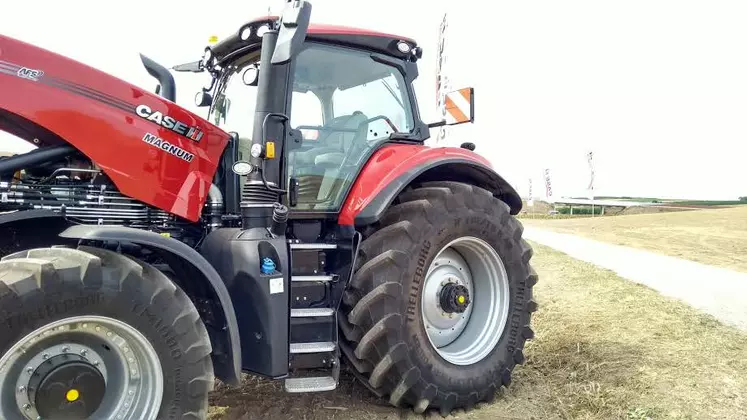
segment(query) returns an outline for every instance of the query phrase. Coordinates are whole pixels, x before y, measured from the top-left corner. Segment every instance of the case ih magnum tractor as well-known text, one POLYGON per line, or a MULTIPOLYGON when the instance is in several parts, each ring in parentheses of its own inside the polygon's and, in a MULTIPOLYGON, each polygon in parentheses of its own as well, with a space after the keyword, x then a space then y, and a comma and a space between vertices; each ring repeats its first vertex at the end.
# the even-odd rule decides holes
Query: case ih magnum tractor
MULTIPOLYGON (((311 4, 295 0, 279 18, 269 17, 250 21, 229 38, 206 49, 202 59, 174 69, 210 74, 213 82, 196 97, 207 108, 208 121, 174 104, 174 80, 166 69, 144 58, 146 69, 159 80, 158 96, 62 56, 0 36, 0 129, 36 145, 35 150, 0 160, 0 419, 205 419, 214 378, 237 386, 242 371, 284 381, 286 391, 295 393, 335 390, 342 363, 372 391, 396 406, 439 410, 442 414, 492 399, 523 360, 522 348, 531 337, 532 287, 538 279, 529 264, 532 253, 514 216, 521 208, 520 196, 470 146, 426 148, 430 127, 420 119, 413 90, 421 48, 408 38, 349 28, 309 24, 311 4)), ((456 122, 471 121, 470 105, 456 122)), ((470 89, 457 100, 472 104, 470 89)))

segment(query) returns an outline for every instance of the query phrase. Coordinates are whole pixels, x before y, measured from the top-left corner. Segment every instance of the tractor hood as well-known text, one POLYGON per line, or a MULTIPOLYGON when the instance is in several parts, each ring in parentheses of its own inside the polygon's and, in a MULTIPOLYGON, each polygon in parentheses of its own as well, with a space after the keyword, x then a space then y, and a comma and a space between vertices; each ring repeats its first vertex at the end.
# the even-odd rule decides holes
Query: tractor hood
POLYGON ((175 104, 173 80, 167 70, 146 58, 142 58, 148 72, 159 80, 162 97, 79 62, 18 40, 0 35, 0 129, 40 146, 67 142, 93 161, 107 174, 122 193, 190 220, 198 219, 224 149, 229 140, 229 134, 195 114, 175 104))

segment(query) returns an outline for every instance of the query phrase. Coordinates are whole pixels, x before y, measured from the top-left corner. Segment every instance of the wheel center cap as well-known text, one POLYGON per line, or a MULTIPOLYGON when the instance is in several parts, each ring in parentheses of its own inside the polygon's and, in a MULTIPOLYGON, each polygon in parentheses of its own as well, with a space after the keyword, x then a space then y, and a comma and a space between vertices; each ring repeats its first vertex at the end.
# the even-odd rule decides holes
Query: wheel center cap
POLYGON ((106 384, 101 372, 82 357, 70 354, 52 357, 44 363, 34 372, 28 386, 29 400, 33 401, 41 418, 66 419, 72 419, 87 418, 96 411, 105 396, 106 384))
POLYGON ((465 286, 458 284, 451 283, 444 286, 440 293, 439 297, 440 305, 444 312, 451 313, 462 313, 466 311, 470 303, 469 291, 465 286))

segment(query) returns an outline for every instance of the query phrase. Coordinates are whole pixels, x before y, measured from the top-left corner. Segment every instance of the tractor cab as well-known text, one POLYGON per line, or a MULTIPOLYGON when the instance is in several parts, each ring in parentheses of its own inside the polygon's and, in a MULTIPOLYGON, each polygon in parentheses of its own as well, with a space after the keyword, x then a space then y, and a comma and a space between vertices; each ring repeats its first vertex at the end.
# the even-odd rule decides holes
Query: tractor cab
POLYGON ((422 144, 429 136, 429 126, 420 119, 412 84, 418 73, 416 62, 422 55, 422 49, 411 39, 394 35, 339 26, 308 24, 310 4, 302 2, 289 17, 266 17, 248 22, 222 42, 206 48, 203 58, 195 67, 213 74, 213 83, 195 96, 197 105, 209 107, 208 120, 229 132, 236 133, 236 171, 241 177, 243 207, 258 197, 267 197, 258 190, 269 189, 279 194, 282 202, 290 207, 292 215, 339 212, 359 172, 374 152, 387 143, 422 144))

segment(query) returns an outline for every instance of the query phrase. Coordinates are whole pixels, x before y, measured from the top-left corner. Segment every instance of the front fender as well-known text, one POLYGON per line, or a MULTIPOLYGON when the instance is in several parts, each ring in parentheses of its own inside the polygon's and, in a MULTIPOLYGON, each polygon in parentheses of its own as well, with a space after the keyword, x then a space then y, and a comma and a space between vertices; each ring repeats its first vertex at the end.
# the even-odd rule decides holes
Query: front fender
POLYGON ((508 205, 514 215, 519 213, 522 207, 521 198, 514 188, 491 168, 489 161, 474 152, 465 149, 449 147, 435 148, 417 145, 388 145, 374 153, 359 174, 347 197, 339 216, 339 223, 345 225, 365 226, 378 221, 395 198, 409 185, 416 182, 435 181, 455 181, 468 183, 488 190, 508 205))
MULTIPOLYGON (((191 265, 208 283, 217 297, 223 311, 227 326, 227 333, 225 351, 229 353, 226 361, 213 359, 216 376, 224 382, 235 385, 240 383, 241 355, 241 347, 237 320, 231 298, 225 285, 216 270, 196 251, 182 242, 162 236, 156 233, 132 228, 122 227, 81 225, 71 227, 60 233, 61 237, 82 240, 125 242, 136 244, 161 254, 165 254, 182 262, 191 265)), ((199 281, 196 277, 187 281, 199 281)))

